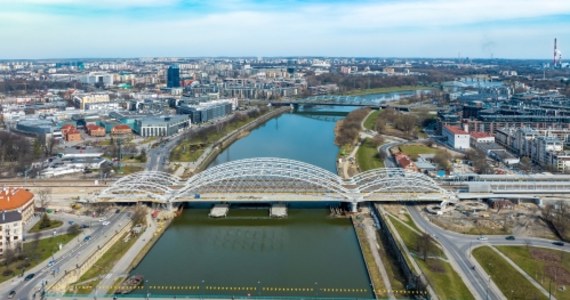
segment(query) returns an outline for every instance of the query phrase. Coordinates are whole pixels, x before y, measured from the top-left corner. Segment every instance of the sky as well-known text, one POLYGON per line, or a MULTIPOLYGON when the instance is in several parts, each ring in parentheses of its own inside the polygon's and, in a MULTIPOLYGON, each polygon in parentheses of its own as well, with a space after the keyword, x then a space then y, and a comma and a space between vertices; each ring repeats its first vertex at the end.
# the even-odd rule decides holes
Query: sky
POLYGON ((283 56, 403 57, 529 58, 552 59, 555 36, 564 59, 564 52, 570 53, 570 0, 272 0, 0 0, 0 59, 146 57, 253 56, 258 57, 283 56))

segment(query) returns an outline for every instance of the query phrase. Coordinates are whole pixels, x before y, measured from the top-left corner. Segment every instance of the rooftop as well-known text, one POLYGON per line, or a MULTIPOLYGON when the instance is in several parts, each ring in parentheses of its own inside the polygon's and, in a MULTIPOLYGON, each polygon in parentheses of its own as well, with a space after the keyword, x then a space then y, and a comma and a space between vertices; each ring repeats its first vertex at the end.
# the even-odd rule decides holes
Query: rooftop
POLYGON ((9 211, 18 209, 26 204, 33 199, 34 195, 30 192, 22 188, 3 188, 0 192, 0 211, 9 211))
POLYGON ((450 132, 456 135, 460 135, 458 134, 464 135, 468 135, 468 133, 467 132, 463 130, 458 127, 454 126, 446 125, 445 128, 450 132))

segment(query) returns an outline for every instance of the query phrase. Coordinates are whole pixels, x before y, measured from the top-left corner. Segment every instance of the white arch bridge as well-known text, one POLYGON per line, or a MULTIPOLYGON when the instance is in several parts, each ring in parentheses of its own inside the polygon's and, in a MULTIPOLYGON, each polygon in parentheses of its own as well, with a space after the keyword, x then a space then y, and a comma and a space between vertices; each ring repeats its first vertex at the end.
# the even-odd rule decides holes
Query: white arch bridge
POLYGON ((131 174, 116 181, 97 196, 97 202, 151 202, 170 205, 181 202, 231 202, 254 203, 275 202, 334 201, 351 203, 354 211, 359 202, 374 201, 441 201, 441 208, 445 209, 448 204, 457 202, 457 198, 455 194, 442 188, 431 178, 422 174, 397 168, 376 169, 357 174, 349 179, 344 179, 333 173, 313 165, 289 159, 275 158, 251 158, 224 163, 203 171, 185 180, 164 172, 146 171, 131 174))

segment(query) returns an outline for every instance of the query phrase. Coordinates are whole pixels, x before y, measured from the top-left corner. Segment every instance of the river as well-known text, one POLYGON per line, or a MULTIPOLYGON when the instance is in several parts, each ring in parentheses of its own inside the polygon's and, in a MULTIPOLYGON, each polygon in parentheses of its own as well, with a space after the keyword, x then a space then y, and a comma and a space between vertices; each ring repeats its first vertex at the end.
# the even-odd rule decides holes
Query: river
MULTIPOLYGON (((175 220, 143 260, 131 273, 144 275, 150 294, 212 296, 216 295, 247 296, 279 296, 372 298, 369 279, 353 228, 349 219, 330 218, 327 206, 322 204, 309 206, 301 204, 294 204, 289 207, 289 216, 285 219, 269 219, 267 208, 232 207, 226 219, 211 219, 207 217, 209 204, 188 206, 182 215, 175 220)), ((343 117, 318 113, 322 111, 349 112, 355 107, 308 107, 303 114, 287 113, 271 120, 254 130, 247 136, 237 141, 219 155, 211 165, 244 158, 267 156, 293 159, 313 164, 332 172, 337 172, 335 164, 338 148, 334 143, 334 132, 335 122, 343 117)))

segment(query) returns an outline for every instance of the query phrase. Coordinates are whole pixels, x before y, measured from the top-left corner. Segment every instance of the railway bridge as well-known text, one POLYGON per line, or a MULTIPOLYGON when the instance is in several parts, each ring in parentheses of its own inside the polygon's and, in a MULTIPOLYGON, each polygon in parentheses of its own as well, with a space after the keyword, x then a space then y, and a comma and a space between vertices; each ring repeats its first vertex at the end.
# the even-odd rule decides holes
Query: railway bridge
POLYGON ((440 201, 442 209, 458 201, 455 194, 442 188, 432 179, 426 175, 397 168, 383 168, 370 170, 356 175, 349 179, 344 179, 334 173, 310 164, 294 160, 279 158, 264 157, 238 160, 218 165, 198 173, 186 180, 177 177, 164 172, 146 171, 131 174, 116 181, 98 194, 96 202, 151 202, 169 205, 184 202, 270 203, 275 202, 328 202, 335 201, 349 203, 354 212, 359 202, 418 201, 440 201))

